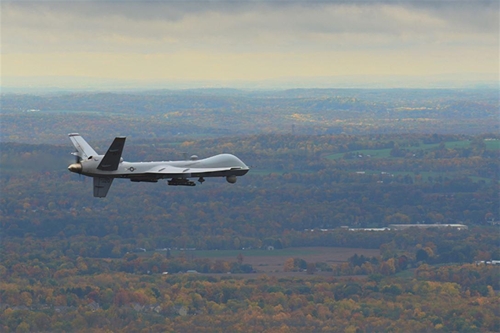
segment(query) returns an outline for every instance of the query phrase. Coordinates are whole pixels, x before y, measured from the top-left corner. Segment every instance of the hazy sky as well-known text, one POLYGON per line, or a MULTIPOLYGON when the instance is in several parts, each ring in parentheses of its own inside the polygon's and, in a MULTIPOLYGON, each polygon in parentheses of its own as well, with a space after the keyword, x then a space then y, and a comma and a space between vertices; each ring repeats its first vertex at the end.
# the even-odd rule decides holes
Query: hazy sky
POLYGON ((353 76, 364 77, 403 76, 433 76, 457 74, 473 77, 479 73, 499 78, 499 1, 248 1, 1 1, 1 71, 3 86, 11 79, 26 77, 71 77, 149 81, 252 81, 353 76))

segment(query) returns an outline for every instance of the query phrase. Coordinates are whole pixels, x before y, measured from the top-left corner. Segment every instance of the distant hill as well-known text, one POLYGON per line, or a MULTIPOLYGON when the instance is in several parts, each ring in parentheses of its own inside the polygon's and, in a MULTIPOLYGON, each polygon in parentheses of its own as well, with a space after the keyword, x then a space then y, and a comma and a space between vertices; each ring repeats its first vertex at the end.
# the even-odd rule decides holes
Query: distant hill
POLYGON ((311 77, 284 77, 259 81, 196 81, 182 80, 157 80, 153 81, 108 79, 89 77, 73 77, 69 76, 57 77, 2 77, 2 83, 1 88, 3 93, 53 93, 91 91, 139 91, 163 89, 178 90, 195 89, 199 90, 210 89, 278 90, 304 88, 309 89, 313 88, 362 89, 406 89, 410 88, 417 89, 475 89, 480 88, 499 89, 498 75, 494 73, 451 73, 438 75, 420 76, 354 75, 311 77))
POLYGON ((45 94, 2 94, 2 124, 1 141, 31 142, 35 135, 38 142, 55 143, 62 141, 61 135, 77 131, 91 138, 105 139, 112 135, 123 135, 143 139, 166 138, 173 141, 182 138, 221 137, 231 135, 248 135, 272 133, 310 134, 314 135, 335 134, 420 133, 463 134, 495 133, 499 131, 498 117, 499 103, 498 90, 485 89, 296 89, 273 91, 265 91, 211 88, 207 89, 172 90, 164 89, 128 92, 76 92, 45 94))

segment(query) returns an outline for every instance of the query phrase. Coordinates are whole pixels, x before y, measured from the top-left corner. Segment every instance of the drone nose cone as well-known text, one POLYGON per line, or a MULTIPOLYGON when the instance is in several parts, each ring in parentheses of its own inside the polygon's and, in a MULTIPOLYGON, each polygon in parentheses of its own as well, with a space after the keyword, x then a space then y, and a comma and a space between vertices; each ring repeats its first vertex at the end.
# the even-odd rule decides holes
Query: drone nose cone
POLYGON ((68 170, 72 172, 79 173, 81 173, 82 169, 82 167, 80 163, 75 163, 70 165, 69 164, 68 170))

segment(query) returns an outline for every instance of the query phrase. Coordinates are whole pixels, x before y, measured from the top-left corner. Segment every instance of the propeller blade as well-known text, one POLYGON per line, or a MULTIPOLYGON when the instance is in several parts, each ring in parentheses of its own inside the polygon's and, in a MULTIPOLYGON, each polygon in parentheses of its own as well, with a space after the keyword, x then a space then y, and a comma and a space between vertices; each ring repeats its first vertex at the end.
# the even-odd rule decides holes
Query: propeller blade
POLYGON ((80 163, 82 159, 77 151, 76 151, 71 154, 75 156, 75 161, 76 163, 80 163))
MULTIPOLYGON (((76 152, 70 153, 75 156, 75 163, 79 165, 82 160, 81 156, 80 156, 78 151, 74 151, 76 152)), ((85 181, 85 177, 82 178, 80 173, 79 176, 79 180, 83 180, 82 179, 85 181)))

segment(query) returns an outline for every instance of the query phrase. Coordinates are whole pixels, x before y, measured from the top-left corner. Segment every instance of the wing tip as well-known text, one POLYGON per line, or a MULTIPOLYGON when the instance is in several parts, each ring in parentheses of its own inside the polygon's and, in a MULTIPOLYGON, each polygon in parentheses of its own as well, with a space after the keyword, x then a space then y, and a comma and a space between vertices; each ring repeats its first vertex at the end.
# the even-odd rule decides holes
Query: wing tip
POLYGON ((80 136, 79 133, 69 133, 68 136, 71 137, 76 136, 80 136))

